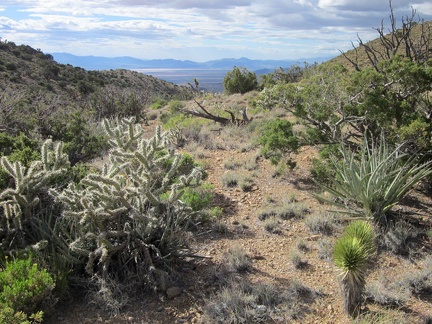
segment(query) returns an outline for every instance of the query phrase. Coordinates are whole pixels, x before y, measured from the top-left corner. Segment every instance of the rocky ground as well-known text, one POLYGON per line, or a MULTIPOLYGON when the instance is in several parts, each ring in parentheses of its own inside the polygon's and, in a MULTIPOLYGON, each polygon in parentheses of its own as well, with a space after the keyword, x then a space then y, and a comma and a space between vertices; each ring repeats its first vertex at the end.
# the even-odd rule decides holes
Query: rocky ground
MULTIPOLYGON (((119 314, 110 314, 84 297, 59 304, 55 312, 47 318, 46 323, 200 323, 209 321, 205 313, 205 307, 221 289, 221 277, 226 266, 230 250, 237 249, 244 251, 252 266, 247 271, 231 273, 232 278, 246 280, 253 285, 261 283, 271 284, 283 291, 296 282, 310 289, 314 294, 301 302, 295 313, 280 306, 264 323, 352 323, 344 313, 336 269, 324 249, 333 242, 343 227, 343 222, 331 221, 332 231, 327 233, 311 230, 311 217, 326 217, 328 207, 320 204, 310 195, 316 188, 310 176, 311 160, 317 153, 315 148, 305 148, 293 157, 298 165, 293 169, 279 169, 266 160, 259 156, 259 148, 253 146, 246 140, 239 140, 236 145, 230 144, 232 139, 240 136, 236 129, 231 134, 212 132, 213 142, 218 144, 208 148, 198 143, 187 143, 183 150, 191 154, 204 165, 208 173, 207 181, 214 186, 215 196, 211 205, 222 207, 222 214, 216 222, 204 225, 195 231, 192 240, 193 251, 203 258, 195 258, 180 266, 174 280, 166 292, 143 296, 135 296, 119 314), (227 188, 223 181, 228 173, 242 174, 253 180, 248 191, 243 191, 239 186, 227 188), (262 211, 288 205, 294 207, 298 214, 294 217, 267 219, 262 211)), ((365 323, 376 322, 380 313, 387 318, 381 323, 422 323, 427 316, 432 317, 432 298, 427 293, 408 297, 401 307, 386 308, 370 302, 365 305, 370 314, 365 323)), ((430 252, 428 239, 423 239, 416 257, 408 258, 381 251, 366 280, 370 283, 383 277, 396 279, 425 269, 424 256, 430 252)), ((408 212, 418 221, 430 227, 432 205, 429 193, 419 188, 411 193, 406 203, 396 207, 401 214, 408 212)))

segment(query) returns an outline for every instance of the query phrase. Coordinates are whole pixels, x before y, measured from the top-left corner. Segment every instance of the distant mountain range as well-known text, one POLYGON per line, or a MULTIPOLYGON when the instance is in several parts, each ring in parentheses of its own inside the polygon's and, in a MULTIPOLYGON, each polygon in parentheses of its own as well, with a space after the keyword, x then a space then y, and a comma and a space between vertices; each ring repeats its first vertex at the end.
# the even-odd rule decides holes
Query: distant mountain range
POLYGON ((294 64, 301 64, 305 62, 310 63, 327 61, 331 57, 320 57, 309 59, 287 60, 253 60, 243 57, 238 59, 230 58, 225 58, 217 60, 212 60, 204 62, 196 62, 188 60, 162 59, 158 59, 144 60, 126 56, 122 57, 118 57, 82 56, 78 56, 67 53, 51 53, 57 62, 63 64, 68 64, 90 70, 130 69, 152 69, 150 68, 166 69, 170 68, 175 69, 214 69, 231 70, 234 66, 243 67, 253 71, 262 70, 273 70, 280 67, 287 68, 294 64))

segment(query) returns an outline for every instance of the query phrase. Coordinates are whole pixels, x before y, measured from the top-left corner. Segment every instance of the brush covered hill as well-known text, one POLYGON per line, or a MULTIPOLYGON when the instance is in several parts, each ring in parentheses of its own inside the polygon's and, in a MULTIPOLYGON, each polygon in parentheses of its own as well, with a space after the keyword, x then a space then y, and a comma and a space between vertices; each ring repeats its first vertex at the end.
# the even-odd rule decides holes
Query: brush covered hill
POLYGON ((359 35, 357 47, 353 41, 353 49, 342 53, 338 56, 323 64, 330 64, 337 63, 341 64, 349 69, 353 69, 357 67, 361 69, 375 65, 382 61, 387 60, 396 55, 409 58, 414 61, 427 61, 431 54, 430 45, 432 42, 432 21, 424 21, 415 22, 412 20, 414 16, 409 19, 404 21, 403 28, 396 29, 395 25, 392 26, 392 30, 386 31, 383 26, 375 29, 378 33, 379 38, 369 41, 363 40, 359 35))
POLYGON ((139 119, 145 118, 146 109, 155 99, 184 99, 189 98, 191 94, 190 89, 160 80, 154 77, 127 70, 88 71, 82 68, 69 65, 58 64, 50 54, 46 54, 27 45, 17 45, 12 42, 0 42, 0 131, 11 136, 21 134, 34 139, 41 139, 49 137, 55 140, 60 140, 66 143, 75 142, 75 148, 70 148, 70 158, 75 162, 84 158, 92 156, 95 152, 89 152, 89 138, 93 136, 91 124, 105 118, 112 118, 134 116, 139 119))

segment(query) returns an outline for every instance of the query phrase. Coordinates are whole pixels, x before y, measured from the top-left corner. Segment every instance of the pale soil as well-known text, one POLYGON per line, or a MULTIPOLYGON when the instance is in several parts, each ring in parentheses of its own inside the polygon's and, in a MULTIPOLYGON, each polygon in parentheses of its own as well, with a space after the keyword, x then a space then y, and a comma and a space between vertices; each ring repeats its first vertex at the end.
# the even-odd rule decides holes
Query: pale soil
MULTIPOLYGON (((252 282, 262 282, 273 283, 282 289, 292 280, 298 280, 306 286, 317 290, 322 294, 310 304, 302 319, 296 321, 282 320, 269 321, 269 323, 351 323, 343 311, 336 270, 331 261, 320 259, 318 255, 318 243, 326 236, 311 233, 302 219, 279 220, 280 234, 270 234, 264 229, 263 224, 257 217, 259 211, 267 205, 270 198, 277 203, 289 197, 308 209, 309 213, 325 213, 326 207, 319 204, 310 194, 315 188, 309 173, 311 158, 317 153, 312 149, 305 149, 295 156, 298 165, 293 171, 287 170, 279 176, 274 177, 275 168, 266 160, 259 158, 257 170, 249 171, 241 168, 231 171, 224 168, 224 162, 235 159, 242 161, 257 154, 256 150, 241 153, 236 150, 203 150, 205 157, 201 161, 205 164, 208 175, 207 181, 214 185, 216 196, 212 205, 223 207, 221 222, 229 227, 227 233, 212 232, 210 227, 203 227, 199 229, 193 243, 193 252, 206 258, 192 260, 179 269, 175 285, 181 289, 181 294, 173 299, 168 299, 163 293, 145 296, 138 296, 117 315, 111 315, 85 299, 59 305, 55 313, 48 318, 46 323, 174 323, 198 323, 202 317, 202 310, 207 298, 217 291, 217 286, 211 276, 225 263, 224 255, 230 247, 237 245, 243 246, 253 263, 253 270, 240 276, 245 276, 252 282), (243 192, 239 187, 228 189, 223 187, 221 179, 226 172, 249 172, 254 181, 252 192, 243 192), (295 269, 290 260, 290 253, 302 239, 310 249, 301 256, 309 265, 304 269, 295 269)), ((422 263, 405 259, 382 252, 367 280, 372 280, 380 274, 387 276, 398 275, 422 268, 422 263)), ((396 311, 412 323, 421 323, 424 316, 432 316, 432 301, 430 297, 426 299, 411 298, 404 308, 396 311)), ((419 191, 415 191, 412 196, 419 202, 415 208, 406 206, 398 207, 402 212, 405 208, 417 212, 416 218, 431 225, 431 200, 419 191)), ((368 309, 384 313, 384 308, 367 303, 368 309)))

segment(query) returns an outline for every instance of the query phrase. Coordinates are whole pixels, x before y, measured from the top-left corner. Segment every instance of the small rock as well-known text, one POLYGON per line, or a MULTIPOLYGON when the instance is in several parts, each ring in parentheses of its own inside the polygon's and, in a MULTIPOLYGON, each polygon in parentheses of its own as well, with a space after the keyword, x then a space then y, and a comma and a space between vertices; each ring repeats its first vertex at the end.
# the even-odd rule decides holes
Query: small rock
POLYGON ((175 299, 173 298, 180 296, 182 292, 181 288, 175 286, 171 286, 173 287, 168 288, 166 292, 166 294, 168 299, 175 299))

